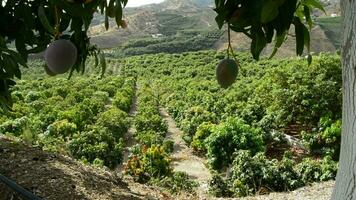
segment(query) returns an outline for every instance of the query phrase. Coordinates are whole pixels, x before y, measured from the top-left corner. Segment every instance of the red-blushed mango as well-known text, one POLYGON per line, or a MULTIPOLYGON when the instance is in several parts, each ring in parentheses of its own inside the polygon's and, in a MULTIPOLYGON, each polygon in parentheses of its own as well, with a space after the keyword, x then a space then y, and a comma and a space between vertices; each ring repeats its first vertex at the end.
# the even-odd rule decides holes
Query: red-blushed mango
POLYGON ((77 57, 77 49, 76 47, 72 42, 68 40, 61 39, 53 42, 48 46, 45 52, 45 60, 49 70, 54 74, 61 74, 65 73, 76 63, 77 57))
POLYGON ((239 67, 236 61, 232 59, 227 58, 220 61, 220 62, 217 66, 216 70, 216 74, 217 80, 220 86, 224 88, 227 88, 232 85, 235 81, 236 80, 239 69, 239 67))

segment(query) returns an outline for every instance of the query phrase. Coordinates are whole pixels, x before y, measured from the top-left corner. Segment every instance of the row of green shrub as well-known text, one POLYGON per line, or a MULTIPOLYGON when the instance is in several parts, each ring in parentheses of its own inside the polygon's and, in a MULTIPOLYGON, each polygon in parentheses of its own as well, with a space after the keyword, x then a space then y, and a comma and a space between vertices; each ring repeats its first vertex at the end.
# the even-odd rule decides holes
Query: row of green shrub
POLYGON ((125 172, 133 177, 138 182, 151 184, 166 188, 173 193, 178 193, 182 191, 192 192, 197 183, 190 180, 187 174, 180 172, 174 172, 169 154, 173 151, 173 141, 166 140, 165 138, 168 128, 166 122, 161 118, 159 110, 159 102, 154 92, 150 86, 145 84, 140 87, 137 93, 137 113, 134 120, 136 132, 135 133, 135 137, 138 143, 132 150, 130 158, 125 167, 125 172))
MULTIPOLYGON (((240 73, 236 82, 233 86, 225 90, 219 87, 215 78, 215 68, 220 59, 225 58, 224 54, 211 51, 177 54, 165 54, 140 56, 127 58, 123 70, 128 74, 133 74, 150 81, 159 95, 159 99, 176 121, 178 125, 184 132, 184 139, 194 150, 207 158, 210 169, 223 172, 230 168, 236 171, 245 169, 236 161, 241 151, 249 151, 249 156, 254 160, 262 160, 266 164, 254 166, 249 178, 259 177, 253 171, 270 171, 277 175, 268 175, 268 180, 263 180, 265 186, 277 191, 284 191, 294 189, 310 182, 333 179, 336 172, 341 132, 341 74, 340 59, 338 55, 329 55, 322 54, 314 57, 312 65, 308 66, 307 61, 300 58, 276 59, 256 61, 246 54, 238 54, 237 58, 241 66, 240 73), (292 152, 293 156, 288 159, 299 169, 293 167, 292 173, 294 178, 280 190, 275 189, 274 183, 279 183, 281 178, 279 174, 289 174, 287 169, 290 165, 286 158, 282 161, 272 160, 280 155, 272 149, 281 145, 285 150, 292 149, 288 144, 284 134, 293 134, 300 138, 307 149, 307 155, 292 152), (303 156, 307 158, 302 161, 295 159, 303 156), (307 170, 301 171, 302 165, 307 170), (316 160, 320 157, 323 161, 316 160)), ((243 176, 237 176, 233 178, 228 178, 225 182, 233 196, 242 196, 256 193, 262 186, 257 189, 248 182, 243 181, 243 176)))
POLYGON ((49 151, 57 151, 71 155, 76 158, 91 163, 95 162, 113 168, 121 162, 122 156, 123 141, 122 139, 130 124, 130 120, 127 113, 132 100, 134 89, 135 79, 113 76, 102 79, 98 79, 94 77, 78 78, 74 78, 70 80, 59 78, 49 78, 37 80, 26 79, 22 81, 14 88, 13 95, 14 103, 13 110, 8 112, 3 111, 0 123, 0 134, 7 134, 19 137, 32 144, 49 151))
POLYGON ((258 193, 290 191, 306 185, 312 182, 317 182, 330 180, 335 178, 337 170, 337 162, 333 161, 331 157, 327 156, 320 160, 315 160, 307 157, 297 164, 287 152, 281 161, 275 159, 270 160, 261 152, 254 155, 254 154, 247 150, 241 150, 237 151, 231 168, 227 177, 217 174, 213 175, 212 179, 209 183, 209 190, 214 196, 221 197, 238 197, 252 195, 258 193))

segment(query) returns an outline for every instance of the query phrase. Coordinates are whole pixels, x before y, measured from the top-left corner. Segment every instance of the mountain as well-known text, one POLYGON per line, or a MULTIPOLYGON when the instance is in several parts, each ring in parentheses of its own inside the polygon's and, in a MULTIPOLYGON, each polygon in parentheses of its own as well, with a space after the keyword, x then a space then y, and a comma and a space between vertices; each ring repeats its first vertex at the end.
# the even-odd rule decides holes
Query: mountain
MULTIPOLYGON (((192 45, 190 39, 198 37, 199 42, 198 46, 203 48, 222 50, 226 48, 227 44, 227 32, 223 30, 219 32, 215 20, 215 13, 212 8, 214 4, 213 0, 167 0, 158 4, 153 4, 132 8, 126 8, 124 12, 124 17, 128 24, 128 29, 117 29, 114 21, 110 22, 110 29, 106 31, 103 23, 105 19, 99 15, 95 16, 90 31, 92 42, 103 48, 108 48, 117 47, 121 48, 130 47, 129 53, 135 51, 134 55, 145 52, 146 53, 173 52, 160 47, 159 43, 164 43, 162 47, 171 46, 179 43, 179 48, 185 45, 192 45), (201 35, 214 35, 216 41, 212 43, 212 37, 208 38, 210 46, 200 44, 205 42, 201 35), (143 51, 147 44, 154 45, 151 49, 157 50, 143 51), (132 49, 131 42, 135 43, 134 48, 142 48, 138 51, 132 49), (144 46, 137 46, 137 40, 141 41, 144 46), (180 41, 173 44, 172 41, 180 41)), ((316 25, 313 29, 311 35, 313 39, 311 43, 312 51, 317 53, 321 51, 334 51, 340 47, 340 28, 341 18, 336 16, 340 16, 339 0, 321 0, 326 10, 326 14, 317 10, 313 15, 316 20, 316 25)), ((248 38, 241 34, 233 33, 233 44, 236 49, 243 50, 248 50, 250 43, 248 38)), ((291 37, 280 50, 282 56, 291 55, 295 55, 295 41, 291 37)), ((203 50, 201 49, 183 48, 182 51, 189 50, 203 50)), ((273 47, 267 47, 265 51, 268 54, 273 47)), ((132 55, 130 53, 124 55, 132 55)))
POLYGON ((114 21, 110 21, 110 30, 105 31, 104 23, 104 18, 99 15, 95 16, 90 32, 92 38, 92 42, 97 44, 101 47, 106 48, 114 47, 122 44, 131 39, 150 37, 154 35, 170 36, 175 35, 182 31, 207 31, 217 29, 214 20, 214 11, 206 5, 210 5, 209 1, 205 0, 169 0, 159 4, 153 4, 135 8, 126 8, 124 13, 125 19, 128 23, 128 28, 118 30, 114 21))

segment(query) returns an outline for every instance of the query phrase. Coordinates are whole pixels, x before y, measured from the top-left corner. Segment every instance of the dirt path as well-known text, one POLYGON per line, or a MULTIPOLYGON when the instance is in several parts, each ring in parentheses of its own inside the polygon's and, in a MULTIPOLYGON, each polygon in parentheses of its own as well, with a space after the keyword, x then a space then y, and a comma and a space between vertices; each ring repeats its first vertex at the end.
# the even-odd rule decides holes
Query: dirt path
MULTIPOLYGON (((132 121, 132 123, 131 126, 127 132, 124 136, 123 139, 125 142, 125 147, 123 151, 123 160, 122 165, 119 165, 118 170, 121 171, 122 171, 125 165, 123 164, 127 163, 129 155, 130 155, 130 148, 136 144, 137 143, 134 138, 134 136, 133 136, 136 131, 136 130, 132 121)), ((131 108, 130 107, 129 115, 132 119, 136 116, 137 112, 137 97, 136 93, 138 88, 137 89, 137 84, 135 87, 135 93, 132 101, 131 108)))
POLYGON ((199 183, 198 194, 200 199, 204 199, 208 196, 206 195, 208 187, 208 184, 207 184, 211 177, 211 175, 208 169, 205 165, 205 160, 193 154, 193 152, 190 148, 186 146, 182 138, 183 133, 176 125, 174 120, 168 113, 165 108, 160 108, 160 112, 163 119, 167 122, 168 126, 168 132, 166 138, 171 140, 175 143, 173 152, 171 156, 173 162, 173 166, 175 171, 179 171, 186 172, 191 178, 199 183))

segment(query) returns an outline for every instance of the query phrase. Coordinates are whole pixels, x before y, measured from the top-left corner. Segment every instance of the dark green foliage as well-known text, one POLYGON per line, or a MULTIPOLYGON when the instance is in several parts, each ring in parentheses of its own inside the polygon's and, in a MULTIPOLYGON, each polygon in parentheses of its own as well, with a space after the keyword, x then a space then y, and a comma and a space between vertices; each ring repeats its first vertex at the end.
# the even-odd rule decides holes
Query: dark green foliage
POLYGON ((245 196, 249 195, 254 194, 258 191, 263 187, 268 188, 273 191, 286 191, 295 189, 303 185, 297 174, 293 169, 295 164, 291 159, 285 158, 279 162, 276 160, 269 160, 265 157, 263 153, 259 153, 254 156, 248 151, 238 151, 238 152, 232 166, 231 182, 233 183, 232 189, 235 194, 239 196, 245 196))
POLYGON ((141 144, 149 146, 155 145, 159 145, 163 143, 164 139, 164 137, 160 134, 152 130, 148 130, 150 131, 141 131, 135 135, 135 139, 141 144))
POLYGON ((197 107, 192 107, 185 112, 184 115, 184 119, 180 122, 182 129, 186 134, 190 141, 191 140, 195 133, 199 125, 204 122, 214 122, 216 117, 214 113, 210 113, 209 111, 203 110, 205 109, 199 106, 195 106, 197 107))
POLYGON ((3 134, 12 134, 16 136, 20 136, 23 132, 28 126, 29 121, 28 117, 25 116, 23 117, 12 120, 7 120, 3 122, 0 126, 0 133, 3 134))
MULTIPOLYGON (((107 55, 114 58, 121 57, 125 57, 139 55, 147 54, 168 53, 181 53, 186 52, 213 49, 214 44, 221 36, 223 32, 221 31, 179 31, 176 35, 172 36, 167 36, 163 33, 164 34, 163 38, 153 39, 155 38, 147 38, 141 39, 131 40, 125 43, 122 47, 114 49, 113 53, 107 55)), ((173 30, 175 34, 178 30, 171 27, 169 27, 169 30, 173 30)))
POLYGON ((172 175, 171 161, 168 155, 165 151, 163 147, 155 145, 150 146, 152 147, 147 148, 144 146, 138 146, 138 150, 133 152, 133 154, 130 158, 125 167, 125 173, 131 175, 135 180, 139 182, 144 183, 148 182, 151 178, 161 178, 168 177, 172 175))
POLYGON ((272 42, 272 40, 275 36, 276 40, 275 51, 272 55, 274 54, 284 41, 292 23, 295 27, 296 39, 296 51, 297 55, 303 55, 304 46, 306 46, 310 54, 310 38, 308 28, 303 24, 304 22, 308 24, 310 30, 312 25, 311 12, 314 7, 323 11, 324 10, 320 2, 316 0, 301 1, 297 0, 276 0, 278 1, 270 0, 265 1, 255 0, 248 1, 238 0, 216 0, 215 3, 216 8, 214 9, 217 14, 216 21, 220 29, 222 28, 225 23, 234 31, 243 33, 252 39, 251 44, 251 53, 254 59, 258 59, 262 51, 267 44, 272 42))
POLYGON ((154 94, 152 89, 148 85, 144 85, 138 92, 138 102, 137 109, 138 113, 135 117, 134 122, 136 130, 136 136, 138 140, 147 145, 152 144, 156 144, 157 142, 162 145, 162 143, 167 131, 167 125, 165 121, 163 121, 160 115, 158 105, 159 105, 157 97, 154 94))
POLYGON ((1 121, 0 126, 0 134, 9 134, 17 136, 22 139, 31 144, 39 146, 44 150, 60 152, 66 154, 72 154, 74 157, 90 163, 96 162, 112 168, 121 162, 122 146, 122 138, 130 125, 130 121, 127 113, 110 104, 109 93, 123 93, 122 102, 127 101, 131 102, 131 98, 133 97, 135 81, 134 79, 112 76, 100 80, 94 77, 90 77, 82 78, 74 77, 70 80, 59 78, 48 78, 36 80, 36 74, 31 71, 25 75, 30 78, 19 82, 19 83, 14 89, 14 97, 15 101, 11 112, 0 112, 3 115, 7 116, 6 120, 1 121), (109 86, 111 90, 106 90, 109 86))
POLYGON ((213 174, 212 178, 209 182, 209 193, 216 197, 220 198, 223 197, 231 197, 233 194, 234 193, 230 190, 229 185, 226 180, 225 180, 218 174, 213 174))
MULTIPOLYGON (((281 145, 283 152, 290 148, 285 139, 284 134, 299 134, 304 131, 324 139, 322 145, 329 144, 335 149, 341 145, 338 139, 339 121, 341 117, 341 66, 339 56, 322 54, 313 58, 313 62, 309 67, 307 62, 298 58, 265 60, 255 61, 246 54, 236 54, 242 67, 241 74, 233 86, 225 90, 221 89, 215 79, 214 69, 218 63, 226 55, 210 51, 168 55, 170 54, 148 55, 128 58, 124 61, 126 74, 133 74, 140 76, 142 80, 149 80, 161 105, 165 105, 177 124, 184 132, 184 139, 190 143, 192 148, 199 152, 207 152, 206 156, 209 161, 211 167, 220 170, 231 169, 226 179, 214 175, 210 185, 212 193, 218 196, 232 196, 251 195, 261 190, 266 191, 289 191, 314 181, 334 179, 337 165, 329 156, 322 161, 311 158, 300 163, 294 156, 287 156, 279 160, 271 159, 275 157, 280 158, 271 147, 281 145), (321 123, 323 116, 328 116, 331 123, 321 123), (248 155, 240 153, 241 149, 251 151, 248 155), (265 148, 270 151, 272 155, 263 153, 265 148), (328 131, 323 131, 329 127, 328 131)), ((144 97, 142 101, 156 108, 157 102, 144 97)), ((141 109, 154 113, 156 109, 141 109)), ((320 153, 312 151, 312 157, 320 153)), ((328 154, 324 153, 321 158, 328 154)))
POLYGON ((128 114, 116 108, 112 108, 108 110, 99 114, 97 118, 96 124, 99 126, 107 128, 110 133, 112 133, 115 138, 119 138, 123 136, 127 131, 130 125, 130 121, 128 119, 128 114))
POLYGON ((322 117, 320 119, 318 128, 313 131, 307 132, 306 131, 302 132, 302 138, 313 154, 322 155, 330 155, 333 159, 338 160, 340 152, 341 134, 341 120, 334 121, 328 117, 322 117))
POLYGON ((69 142, 68 146, 71 153, 75 158, 79 159, 83 159, 89 162, 93 162, 95 159, 99 159, 103 161, 105 166, 112 168, 116 167, 120 162, 121 164, 122 156, 123 142, 121 138, 115 137, 107 128, 99 127, 92 127, 90 131, 85 131, 74 135, 72 140, 69 142))
POLYGON ((174 172, 172 176, 166 177, 160 179, 158 178, 150 180, 150 184, 151 184, 168 189, 171 193, 176 194, 178 194, 183 191, 191 194, 196 192, 195 191, 196 187, 197 189, 198 184, 190 179, 188 175, 189 174, 187 174, 183 172, 174 172))
POLYGON ((67 137, 71 137, 77 130, 77 128, 76 124, 72 123, 69 123, 68 120, 62 120, 60 121, 56 121, 47 127, 47 131, 44 133, 51 136, 58 137, 63 137, 63 138, 67 137))
POLYGON ((196 132, 194 136, 192 141, 191 146, 195 151, 200 152, 206 152, 206 148, 205 143, 206 145, 205 139, 209 137, 215 130, 213 129, 217 126, 216 125, 209 122, 204 122, 198 127, 196 132))
POLYGON ((161 117, 157 114, 155 114, 151 115, 147 113, 148 114, 137 115, 139 116, 135 117, 135 124, 137 131, 141 132, 143 131, 154 130, 158 133, 165 134, 167 130, 167 125, 162 121, 161 117))
POLYGON ((253 154, 264 150, 264 147, 261 130, 253 128, 246 124, 243 120, 234 118, 229 118, 224 122, 220 124, 215 128, 210 136, 205 140, 205 144, 207 151, 208 162, 210 166, 214 169, 221 169, 231 164, 235 157, 234 153, 238 150, 251 150, 253 154))
POLYGON ((225 180, 218 175, 213 176, 213 178, 210 182, 210 192, 221 197, 237 197, 251 195, 255 194, 262 189, 269 191, 289 191, 315 181, 324 181, 334 179, 336 175, 337 168, 337 164, 328 157, 326 157, 321 161, 316 161, 309 158, 304 159, 301 163, 297 164, 286 155, 281 161, 267 159, 262 153, 258 153, 254 156, 248 151, 242 151, 237 151, 237 154, 232 166, 230 175, 225 180))
POLYGON ((97 58, 100 51, 91 45, 87 33, 94 14, 94 10, 99 9, 106 18, 106 28, 108 28, 108 10, 113 10, 116 14, 110 17, 115 17, 118 26, 122 26, 122 9, 127 4, 127 0, 111 0, 111 2, 103 1, 92 1, 88 3, 81 1, 70 2, 57 0, 53 1, 41 1, 39 0, 23 2, 19 0, 14 0, 10 1, 2 1, 0 5, 0 12, 2 16, 0 20, 0 60, 1 66, 0 70, 2 73, 0 80, 0 105, 1 109, 6 109, 12 107, 12 102, 10 93, 10 89, 15 85, 14 78, 21 79, 21 72, 20 67, 27 67, 26 63, 29 54, 43 52, 51 41, 59 39, 63 39, 70 40, 76 47, 78 51, 74 66, 71 69, 71 73, 75 70, 83 73, 85 69, 85 62, 88 56, 93 56, 97 58), (15 52, 11 47, 17 48, 15 52))

